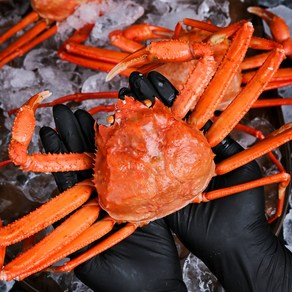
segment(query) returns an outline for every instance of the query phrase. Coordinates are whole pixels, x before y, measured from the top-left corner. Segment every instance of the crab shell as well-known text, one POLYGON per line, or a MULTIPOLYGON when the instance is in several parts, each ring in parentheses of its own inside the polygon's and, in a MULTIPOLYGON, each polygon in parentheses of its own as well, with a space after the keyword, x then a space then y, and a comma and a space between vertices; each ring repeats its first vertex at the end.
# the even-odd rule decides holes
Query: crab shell
POLYGON ((97 151, 93 178, 98 194, 100 206, 111 216, 116 220, 139 223, 149 222, 175 212, 188 204, 204 190, 215 173, 214 155, 207 141, 201 131, 191 127, 183 121, 175 118, 169 109, 156 99, 153 107, 149 108, 130 97, 126 97, 124 101, 118 100, 116 107, 114 124, 108 127, 101 125, 96 130, 96 139, 97 151))
POLYGON ((34 10, 38 12, 39 15, 45 19, 57 21, 61 21, 63 20, 72 14, 78 6, 84 3, 94 2, 99 3, 103 2, 101 1, 103 0, 31 0, 31 4, 34 10))

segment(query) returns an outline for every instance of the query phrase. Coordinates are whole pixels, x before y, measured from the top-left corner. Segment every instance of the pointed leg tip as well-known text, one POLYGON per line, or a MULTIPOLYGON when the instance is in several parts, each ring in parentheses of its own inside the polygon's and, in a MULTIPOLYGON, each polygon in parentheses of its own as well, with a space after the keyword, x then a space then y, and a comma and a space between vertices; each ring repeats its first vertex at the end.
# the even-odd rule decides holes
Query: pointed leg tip
POLYGON ((107 82, 113 79, 114 76, 111 72, 111 70, 107 75, 105 79, 105 82, 107 82))
POLYGON ((48 91, 50 90, 46 90, 41 92, 40 91, 40 95, 43 99, 48 97, 52 95, 52 92, 48 91))
POLYGON ((6 282, 7 281, 7 277, 5 271, 1 270, 3 271, 0 271, 0 281, 6 282))

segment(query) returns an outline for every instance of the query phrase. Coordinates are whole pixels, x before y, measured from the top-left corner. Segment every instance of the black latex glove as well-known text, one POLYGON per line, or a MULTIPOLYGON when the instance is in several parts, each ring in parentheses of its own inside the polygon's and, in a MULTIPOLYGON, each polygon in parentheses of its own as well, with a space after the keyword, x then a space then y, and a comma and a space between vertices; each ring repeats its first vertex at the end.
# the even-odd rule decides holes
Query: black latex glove
MULTIPOLYGON (((95 291, 186 291, 186 288, 182 280, 181 269, 176 247, 171 233, 164 220, 158 220, 142 228, 140 228, 132 235, 115 246, 81 265, 75 269, 75 273, 80 280, 95 291)), ((93 126, 94 122, 91 116, 85 111, 79 110, 73 114, 69 108, 63 105, 56 105, 53 111, 57 132, 51 128, 45 127, 41 128, 40 135, 46 152, 56 153, 65 152, 94 152, 94 135, 93 126)), ((81 171, 77 172, 55 173, 54 176, 60 191, 62 191, 74 185, 76 182, 92 175, 91 171, 81 171)))
MULTIPOLYGON (((165 218, 166 222, 190 251, 204 262, 219 280, 227 291, 292 291, 292 259, 291 254, 279 241, 277 237, 273 235, 265 217, 263 188, 257 188, 206 203, 192 204, 165 218)), ((133 94, 143 99, 142 95, 149 97, 162 93, 165 100, 173 100, 176 91, 165 78, 153 71, 148 79, 136 73, 130 77, 130 86, 133 94), (143 92, 139 91, 139 88, 143 88, 143 92)), ((252 162, 225 175, 215 177, 211 182, 208 188, 210 190, 222 188, 254 180, 262 176, 256 162, 252 162)), ((243 150, 237 143, 230 138, 226 139, 212 150, 216 155, 215 161, 219 162, 234 154, 243 150)))

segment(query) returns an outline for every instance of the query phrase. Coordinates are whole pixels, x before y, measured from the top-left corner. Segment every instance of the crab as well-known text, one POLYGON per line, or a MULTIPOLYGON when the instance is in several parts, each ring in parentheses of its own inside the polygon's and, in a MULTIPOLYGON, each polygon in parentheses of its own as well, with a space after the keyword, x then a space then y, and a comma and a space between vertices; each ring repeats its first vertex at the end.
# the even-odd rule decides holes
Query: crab
MULTIPOLYGON (((57 22, 61 22, 71 15, 80 5, 87 3, 93 3, 100 4, 105 1, 99 0, 72 0, 68 1, 60 0, 55 0, 51 1, 45 0, 30 0, 33 11, 32 11, 15 25, 0 36, 0 44, 4 43, 17 33, 27 28, 29 28, 25 33, 0 52, 0 68, 17 57, 21 56, 45 40, 57 33, 57 22), (35 24, 31 26, 34 22, 35 24)), ((89 25, 93 27, 93 23, 89 25)))
MULTIPOLYGON (((74 213, 42 240, 7 264, 0 272, 0 280, 7 281, 14 279, 21 279, 45 269, 57 272, 69 272, 77 266, 121 241, 143 225, 172 213, 191 203, 205 202, 252 188, 272 183, 279 183, 279 203, 276 216, 281 214, 284 192, 290 180, 290 175, 284 172, 227 188, 208 192, 204 191, 213 176, 229 172, 287 142, 292 139, 292 123, 286 124, 259 143, 215 165, 212 148, 221 142, 249 109, 270 81, 285 57, 285 50, 277 48, 273 50, 253 78, 213 124, 204 136, 201 128, 213 113, 213 108, 205 110, 202 96, 210 87, 228 83, 230 78, 226 68, 235 63, 239 66, 245 53, 239 55, 237 48, 248 47, 253 31, 251 22, 245 22, 236 32, 229 49, 222 61, 222 65, 217 69, 210 45, 188 48, 186 52, 199 61, 193 71, 199 70, 204 73, 198 83, 186 84, 177 97, 172 107, 168 108, 156 98, 152 106, 148 101, 144 104, 129 97, 116 102, 114 120, 111 126, 96 125, 95 132, 96 153, 43 154, 39 153, 28 154, 27 149, 33 134, 35 119, 34 114, 39 105, 51 92, 45 91, 37 94, 29 99, 19 110, 14 122, 9 150, 10 159, 24 171, 46 172, 74 171, 94 168, 93 179, 86 179, 67 190, 29 214, 6 226, 0 227, 0 265, 4 261, 5 247, 29 237, 46 227, 72 213, 74 213), (75 258, 58 267, 49 267, 54 263, 109 233, 115 224, 122 224, 121 228, 75 258), (99 220, 98 216, 102 208, 108 215, 99 220), (186 120, 182 120, 182 113, 193 111, 186 120), (96 199, 89 198, 95 190, 99 193, 96 199)), ((214 103, 214 96, 210 95, 208 103, 214 103)))
MULTIPOLYGON (((195 60, 185 60, 181 58, 180 51, 180 44, 185 43, 205 42, 210 43, 210 39, 215 32, 220 39, 220 31, 224 35, 232 35, 235 28, 241 26, 244 21, 240 21, 232 24, 227 27, 221 28, 209 23, 192 19, 186 18, 181 22, 191 30, 184 29, 180 21, 174 30, 151 24, 142 23, 133 25, 121 30, 112 31, 109 35, 109 40, 110 44, 122 50, 122 51, 91 47, 80 44, 89 36, 91 29, 88 25, 75 33, 75 35, 68 39, 60 49, 58 53, 61 59, 83 66, 94 69, 108 72, 118 63, 123 60, 131 53, 137 52, 137 61, 133 62, 133 55, 131 55, 131 64, 120 66, 119 74, 127 76, 134 70, 138 70, 143 73, 146 73, 153 69, 165 75, 178 90, 181 90, 187 79, 194 65, 195 60), (164 47, 159 45, 155 47, 155 43, 165 39, 172 40, 172 50, 177 53, 176 59, 170 62, 166 59, 160 58, 159 54, 163 55, 167 55, 169 51, 164 51, 164 47), (142 61, 138 52, 146 48, 143 42, 148 40, 152 40, 151 46, 153 55, 150 62, 150 54, 147 60, 142 61)), ((292 40, 290 35, 289 28, 284 20, 280 17, 265 9, 258 7, 249 7, 248 12, 258 15, 267 22, 272 32, 274 41, 257 37, 253 37, 249 45, 252 49, 268 51, 276 47, 283 47, 288 58, 292 58, 292 40)), ((250 57, 246 57, 238 70, 234 75, 229 87, 217 109, 222 110, 227 106, 251 78, 256 72, 252 70, 262 65, 270 52, 266 52, 250 57)), ((265 90, 269 90, 286 86, 292 84, 291 73, 291 68, 280 68, 266 87, 265 90)), ((229 46, 229 40, 226 38, 213 47, 215 60, 219 65, 229 46)), ((268 100, 257 102, 257 107, 272 106, 282 104, 291 104, 291 100, 276 99, 268 100)))

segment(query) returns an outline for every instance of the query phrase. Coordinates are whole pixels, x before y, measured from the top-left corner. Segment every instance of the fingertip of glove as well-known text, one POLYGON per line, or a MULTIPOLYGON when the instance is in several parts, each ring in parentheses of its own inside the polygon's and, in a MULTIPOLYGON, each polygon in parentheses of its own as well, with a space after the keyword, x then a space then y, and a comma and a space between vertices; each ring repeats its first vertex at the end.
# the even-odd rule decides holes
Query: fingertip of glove
POLYGON ((134 95, 138 97, 137 99, 141 101, 146 99, 151 100, 153 103, 155 98, 159 96, 159 94, 148 79, 141 73, 137 71, 135 71, 130 74, 129 81, 130 88, 134 95))
POLYGON ((87 111, 82 109, 78 109, 74 114, 77 119, 80 123, 85 122, 89 123, 93 125, 94 123, 94 119, 87 111))
POLYGON ((163 75, 156 71, 152 71, 148 73, 147 77, 155 89, 158 93, 158 97, 166 106, 171 107, 178 93, 177 89, 173 86, 171 82, 163 75))

